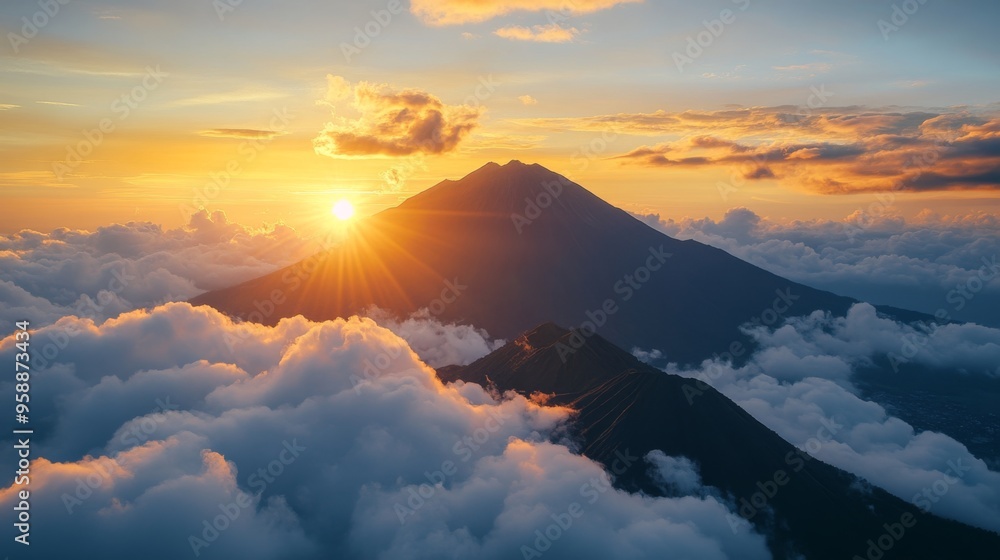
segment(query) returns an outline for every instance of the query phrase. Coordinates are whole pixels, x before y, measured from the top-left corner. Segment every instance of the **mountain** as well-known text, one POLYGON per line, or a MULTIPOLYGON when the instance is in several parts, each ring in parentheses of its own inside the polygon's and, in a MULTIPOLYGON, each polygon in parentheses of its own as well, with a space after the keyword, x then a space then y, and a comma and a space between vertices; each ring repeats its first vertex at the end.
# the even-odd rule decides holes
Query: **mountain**
POLYGON ((577 411, 570 428, 583 454, 605 465, 620 488, 663 496, 665 492, 650 475, 648 464, 639 459, 623 469, 622 456, 640 458, 657 449, 671 456, 685 456, 698 464, 704 484, 717 488, 745 514, 760 532, 766 535, 774 558, 849 559, 858 557, 893 559, 994 558, 1000 542, 998 535, 919 512, 917 508, 877 488, 862 490, 855 476, 828 465, 793 447, 719 392, 690 380, 663 372, 645 364, 599 335, 588 336, 580 347, 564 359, 565 347, 572 347, 581 335, 549 323, 533 329, 471 365, 441 368, 438 375, 445 381, 463 380, 530 395, 537 392, 551 394, 548 403, 569 406, 577 411), (890 552, 869 551, 869 540, 875 542, 906 515, 912 515, 918 527, 893 540, 890 552))
POLYGON ((842 314, 855 301, 786 280, 702 243, 672 239, 607 203, 579 185, 539 165, 514 161, 502 166, 491 162, 458 181, 446 180, 394 207, 362 221, 342 245, 266 276, 197 297, 191 303, 210 305, 231 315, 272 324, 281 318, 299 314, 317 320, 348 316, 373 305, 404 316, 425 306, 442 320, 468 323, 487 330, 494 337, 509 339, 538 324, 549 321, 595 331, 621 347, 660 350, 671 361, 691 363, 732 350, 741 355, 746 339, 737 327, 751 320, 774 325, 786 314, 801 315, 820 309, 842 314))

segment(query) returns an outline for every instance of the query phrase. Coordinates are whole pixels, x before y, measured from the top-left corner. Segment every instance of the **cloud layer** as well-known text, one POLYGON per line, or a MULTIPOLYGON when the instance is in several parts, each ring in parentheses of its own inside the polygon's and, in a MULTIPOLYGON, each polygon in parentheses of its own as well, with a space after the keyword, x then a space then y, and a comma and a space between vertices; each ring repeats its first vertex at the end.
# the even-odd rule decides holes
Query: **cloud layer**
POLYGON ((996 264, 1000 254, 1000 219, 987 213, 945 217, 928 211, 908 220, 889 212, 882 214, 859 212, 842 221, 820 220, 779 223, 768 220, 745 208, 733 208, 720 220, 702 219, 664 220, 656 215, 636 216, 651 226, 673 237, 696 240, 716 247, 781 276, 815 287, 877 304, 885 304, 932 314, 942 310, 953 320, 972 321, 1000 327, 1000 319, 994 311, 1000 307, 1000 267, 996 264))
POLYGON ((989 376, 1000 359, 1000 330, 971 325, 946 325, 925 333, 878 316, 869 304, 856 304, 845 317, 837 318, 818 312, 806 317, 791 318, 778 328, 757 327, 748 330, 761 347, 744 366, 736 367, 724 360, 708 360, 695 370, 681 370, 671 364, 666 371, 711 384, 785 439, 826 462, 853 473, 911 503, 936 514, 1000 533, 1000 475, 956 440, 944 434, 930 431, 919 432, 878 404, 861 398, 851 382, 851 373, 890 352, 903 356, 907 362, 933 366, 940 374, 989 376), (907 352, 907 340, 920 340, 907 352))
MULTIPOLYGON (((558 443, 568 410, 540 405, 515 395, 492 395, 476 384, 443 385, 403 340, 367 318, 312 323, 301 318, 285 319, 273 327, 235 323, 211 309, 178 303, 128 313, 98 326, 88 319, 63 317, 79 333, 46 368, 34 371, 32 403, 41 412, 31 467, 32 515, 45 520, 33 534, 33 552, 49 558, 84 549, 115 557, 139 554, 149 558, 232 558, 514 558, 533 548, 555 559, 596 553, 606 558, 658 557, 679 552, 697 558, 769 558, 762 535, 729 529, 727 505, 687 484, 693 495, 653 499, 614 490, 604 469, 558 443)), ((0 490, 0 507, 13 507, 15 487, 0 490)), ((0 357, 12 359, 13 336, 0 341, 0 357)), ((44 340, 66 324, 36 330, 32 339, 44 340)), ((13 386, 3 383, 0 398, 12 398, 13 386)))
POLYGON ((0 236, 0 325, 9 333, 14 321, 29 319, 35 327, 51 323, 67 314, 102 320, 139 307, 146 307, 167 301, 188 299, 205 291, 229 286, 272 271, 315 252, 318 248, 287 226, 278 225, 258 230, 230 222, 222 212, 209 213, 203 210, 193 215, 186 227, 170 230, 151 223, 133 222, 102 227, 92 232, 66 229, 43 233, 28 230, 0 236))

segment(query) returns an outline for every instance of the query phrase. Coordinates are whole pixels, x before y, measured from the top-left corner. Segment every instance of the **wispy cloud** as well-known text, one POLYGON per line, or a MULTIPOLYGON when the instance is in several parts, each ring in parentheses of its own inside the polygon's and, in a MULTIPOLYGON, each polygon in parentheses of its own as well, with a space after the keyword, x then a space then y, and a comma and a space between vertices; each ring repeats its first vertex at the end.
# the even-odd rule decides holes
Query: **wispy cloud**
POLYGON ((217 138, 259 139, 269 139, 287 133, 283 131, 252 129, 220 128, 200 131, 198 134, 208 137, 217 138))
POLYGON ((571 2, 564 0, 475 0, 412 0, 410 10, 420 20, 429 25, 451 25, 486 21, 496 17, 516 12, 530 12, 553 11, 566 15, 591 13, 611 8, 620 4, 640 3, 644 0, 575 0, 571 2))
POLYGON ((549 43, 563 43, 573 41, 581 32, 575 27, 565 28, 555 23, 547 25, 536 25, 530 28, 521 26, 510 26, 501 28, 494 31, 494 35, 510 40, 549 43))
POLYGON ((261 89, 243 89, 234 91, 210 93, 175 100, 167 104, 167 106, 174 107, 187 107, 248 102, 270 100, 288 97, 288 93, 278 91, 261 89))
POLYGON ((51 105, 56 106, 79 107, 81 106, 79 104, 63 102, 51 101, 36 101, 37 104, 51 105))

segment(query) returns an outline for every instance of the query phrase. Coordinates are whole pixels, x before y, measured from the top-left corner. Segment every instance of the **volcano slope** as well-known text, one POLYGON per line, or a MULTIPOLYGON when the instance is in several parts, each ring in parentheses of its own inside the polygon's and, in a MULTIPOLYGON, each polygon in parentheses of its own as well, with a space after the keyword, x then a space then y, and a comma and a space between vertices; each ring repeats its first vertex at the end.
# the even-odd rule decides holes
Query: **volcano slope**
MULTIPOLYGON (((774 325, 784 316, 807 314, 817 309, 843 314, 854 301, 789 281, 704 244, 673 239, 653 229, 562 176, 540 166, 513 161, 506 165, 488 164, 458 181, 446 180, 392 208, 359 222, 344 243, 289 267, 233 287, 207 293, 191 300, 250 321, 273 324, 283 317, 302 315, 315 321, 350 316, 374 305, 403 317, 425 307, 441 320, 468 323, 487 330, 494 337, 509 339, 545 321, 594 329, 619 346, 661 350, 667 360, 687 364, 737 349, 749 342, 739 327, 748 321, 774 325)), ((918 317, 905 311, 884 309, 904 318, 918 317)))
MULTIPOLYGON (((643 363, 599 335, 587 336, 545 323, 468 366, 448 366, 437 371, 444 382, 465 381, 529 395, 548 394, 548 403, 569 406, 577 411, 570 428, 582 454, 603 464, 619 488, 661 496, 669 492, 658 483, 643 456, 656 449, 670 456, 684 456, 698 464, 703 483, 716 488, 733 503, 732 508, 767 536, 774 558, 847 559, 858 558, 885 559, 995 558, 1000 542, 1000 535, 930 515, 882 490, 861 484, 855 476, 817 460, 782 439, 721 393, 694 380, 668 374, 643 363), (871 546, 881 540, 892 545, 887 552, 871 546)), ((831 433, 816 433, 816 441, 819 446, 831 433)), ((827 430, 837 431, 836 422, 831 420, 827 430)))

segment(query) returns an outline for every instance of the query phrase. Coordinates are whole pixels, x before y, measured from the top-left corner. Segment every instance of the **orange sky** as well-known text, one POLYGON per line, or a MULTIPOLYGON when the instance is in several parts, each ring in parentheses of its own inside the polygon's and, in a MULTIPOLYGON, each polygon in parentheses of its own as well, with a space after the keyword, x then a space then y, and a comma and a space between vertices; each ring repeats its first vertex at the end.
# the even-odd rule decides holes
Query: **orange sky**
POLYGON ((562 2, 487 4, 426 0, 377 8, 297 2, 310 10, 244 5, 217 14, 207 5, 136 8, 125 2, 68 4, 34 35, 16 23, 31 14, 34 5, 2 7, 9 50, 0 56, 0 191, 6 211, 2 230, 96 227, 113 222, 143 219, 175 227, 201 205, 251 225, 281 221, 298 228, 323 227, 336 200, 351 199, 361 215, 374 213, 445 178, 458 178, 489 161, 534 161, 566 175, 623 209, 672 217, 721 217, 728 208, 743 206, 776 220, 843 218, 878 202, 877 191, 896 188, 890 211, 912 215, 927 207, 939 212, 1000 211, 997 85, 997 47, 974 44, 951 33, 944 20, 959 19, 973 28, 980 18, 928 4, 903 29, 884 35, 874 23, 883 15, 878 7, 852 0, 823 16, 842 25, 839 37, 803 32, 798 11, 734 0, 714 7, 617 0, 578 2, 566 11, 562 2), (944 141, 940 160, 915 175, 905 169, 908 156, 944 141), (689 43, 721 17, 720 8, 732 11, 721 33, 692 50, 689 43), (788 25, 776 31, 774 17, 788 25))

